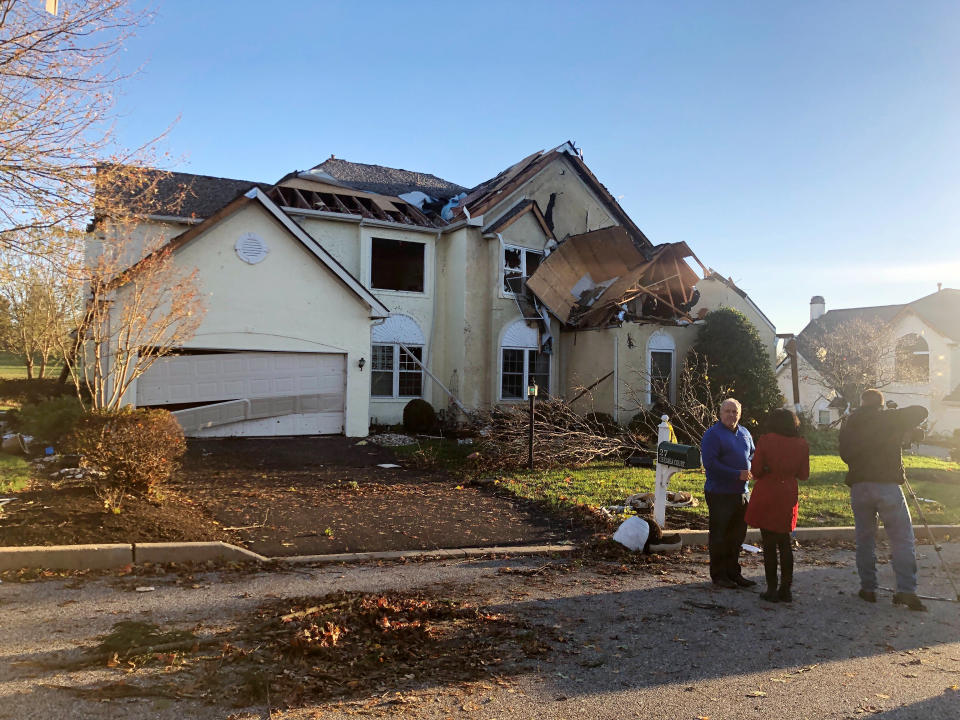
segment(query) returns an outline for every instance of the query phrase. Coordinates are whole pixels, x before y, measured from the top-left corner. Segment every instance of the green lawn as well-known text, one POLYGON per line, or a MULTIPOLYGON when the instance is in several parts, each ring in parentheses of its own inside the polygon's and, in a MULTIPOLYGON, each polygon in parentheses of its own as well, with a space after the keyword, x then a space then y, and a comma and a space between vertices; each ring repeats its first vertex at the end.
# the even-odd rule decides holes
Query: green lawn
POLYGON ((20 457, 0 453, 0 495, 21 490, 28 484, 30 468, 28 463, 20 457))
MULTIPOLYGON (((519 471, 497 474, 501 485, 517 495, 558 507, 577 505, 598 506, 622 504, 627 495, 642 492, 652 492, 654 488, 654 471, 650 469, 628 468, 620 462, 597 462, 583 468, 541 471, 519 471)), ((800 486, 799 525, 804 526, 853 525, 853 519, 849 504, 849 490, 843 481, 847 467, 836 454, 811 455, 811 478, 800 486)), ((960 464, 936 459, 907 455, 904 459, 909 481, 917 495, 936 502, 922 504, 924 515, 931 524, 960 524, 960 464)), ((702 471, 676 473, 670 481, 670 489, 689 491, 701 502, 699 506, 684 511, 706 516, 707 510, 703 497, 704 476, 702 471)), ((437 452, 449 469, 457 473, 459 457, 469 446, 447 446, 437 452)), ((915 523, 920 521, 912 499, 907 498, 915 523)), ((410 455, 409 449, 400 453, 410 455)))
MULTIPOLYGON (((26 366, 16 357, 12 353, 0 352, 0 379, 18 379, 27 377, 26 366)), ((49 365, 45 370, 45 376, 56 378, 59 374, 61 369, 61 365, 49 365)), ((35 366, 35 373, 39 371, 39 366, 35 366)))

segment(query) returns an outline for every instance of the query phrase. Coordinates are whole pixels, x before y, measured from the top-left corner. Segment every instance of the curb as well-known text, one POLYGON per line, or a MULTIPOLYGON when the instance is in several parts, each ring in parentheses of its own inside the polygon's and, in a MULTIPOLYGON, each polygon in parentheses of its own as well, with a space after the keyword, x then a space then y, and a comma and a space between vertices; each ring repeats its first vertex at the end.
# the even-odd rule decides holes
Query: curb
MULTIPOLYGON (((574 545, 543 545, 482 547, 455 549, 418 550, 295 556, 267 557, 237 546, 222 542, 168 542, 164 543, 108 544, 14 547, 0 548, 0 571, 33 568, 64 570, 107 569, 142 563, 207 562, 211 561, 289 565, 347 563, 372 561, 428 558, 437 559, 466 558, 490 555, 525 555, 570 553, 578 548, 574 545)), ((793 537, 799 541, 855 541, 854 527, 819 527, 815 528, 797 528, 793 537)), ((666 533, 679 534, 684 546, 706 545, 708 533, 704 530, 672 530, 667 528, 666 533)), ((931 525, 930 529, 937 541, 960 539, 960 525, 931 525)), ((923 527, 914 525, 914 532, 920 542, 930 539, 923 527)), ((759 544, 759 530, 750 529, 746 541, 759 544)), ((883 537, 885 531, 880 527, 878 534, 883 537)))

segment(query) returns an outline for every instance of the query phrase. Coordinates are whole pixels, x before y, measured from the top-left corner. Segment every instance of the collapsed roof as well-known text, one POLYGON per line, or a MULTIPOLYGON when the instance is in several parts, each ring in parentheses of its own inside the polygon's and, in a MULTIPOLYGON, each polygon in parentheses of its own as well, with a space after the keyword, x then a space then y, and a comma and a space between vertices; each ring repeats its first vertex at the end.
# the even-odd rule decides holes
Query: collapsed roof
POLYGON ((526 283, 536 297, 567 326, 582 329, 605 327, 627 320, 660 322, 681 320, 692 321, 689 311, 700 297, 695 285, 701 279, 685 261, 691 257, 705 274, 707 270, 684 242, 655 246, 645 254, 640 251, 625 227, 615 226, 570 237, 546 257, 526 283))

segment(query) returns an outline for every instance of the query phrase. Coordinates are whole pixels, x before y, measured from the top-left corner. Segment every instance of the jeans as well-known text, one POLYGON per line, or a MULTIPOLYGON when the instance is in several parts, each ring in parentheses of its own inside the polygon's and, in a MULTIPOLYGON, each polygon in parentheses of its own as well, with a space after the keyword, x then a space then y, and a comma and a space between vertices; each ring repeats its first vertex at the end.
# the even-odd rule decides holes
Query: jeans
POLYGON ((714 580, 725 578, 733 580, 741 576, 741 568, 738 561, 741 548, 746 536, 747 525, 744 519, 747 505, 747 494, 705 493, 705 497, 709 511, 709 525, 708 544, 710 560, 710 576, 714 580))
POLYGON ((914 536, 911 518, 900 486, 892 483, 860 482, 851 485, 851 505, 855 519, 856 561, 862 589, 874 592, 878 587, 876 567, 875 541, 879 518, 883 523, 890 547, 893 568, 896 580, 896 591, 903 593, 915 593, 917 586, 917 567, 914 536))

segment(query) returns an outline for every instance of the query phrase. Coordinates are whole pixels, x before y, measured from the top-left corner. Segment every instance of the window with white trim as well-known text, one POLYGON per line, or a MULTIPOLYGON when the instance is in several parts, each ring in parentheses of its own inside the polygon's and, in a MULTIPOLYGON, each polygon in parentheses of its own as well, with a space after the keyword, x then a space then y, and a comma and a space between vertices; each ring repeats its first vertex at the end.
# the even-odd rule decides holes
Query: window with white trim
POLYGON ((375 397, 410 398, 422 397, 423 371, 413 358, 422 362, 422 346, 405 346, 406 350, 398 344, 373 344, 372 350, 371 395, 375 397))
POLYGON ((424 336, 417 321, 407 315, 392 315, 381 324, 373 327, 371 334, 371 396, 375 398, 408 398, 423 397, 423 371, 417 361, 423 362, 424 336))
POLYGON ((655 404, 659 399, 674 404, 676 397, 675 362, 675 344, 673 338, 667 333, 659 331, 653 333, 647 343, 648 357, 648 402, 655 404))
POLYGON ((539 350, 537 329, 528 327, 525 321, 519 319, 506 329, 501 346, 501 370, 500 399, 507 400, 525 399, 526 389, 530 383, 537 383, 540 395, 547 395, 550 390, 550 355, 539 350))
POLYGON ((818 411, 818 424, 822 426, 830 425, 831 420, 831 414, 829 410, 822 409, 818 411))
POLYGON ((529 278, 536 270, 544 258, 544 253, 515 246, 503 245, 501 262, 503 281, 503 292, 510 295, 514 294, 508 281, 517 278, 529 278))

